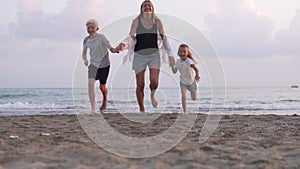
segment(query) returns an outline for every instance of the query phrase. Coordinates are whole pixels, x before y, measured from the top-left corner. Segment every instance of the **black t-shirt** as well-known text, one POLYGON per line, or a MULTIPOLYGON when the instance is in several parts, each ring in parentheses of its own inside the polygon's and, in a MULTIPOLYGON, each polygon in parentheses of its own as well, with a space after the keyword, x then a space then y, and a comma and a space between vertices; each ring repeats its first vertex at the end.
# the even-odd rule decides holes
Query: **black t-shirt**
POLYGON ((145 55, 149 55, 154 53, 158 51, 157 36, 157 25, 156 21, 153 25, 152 28, 148 29, 144 28, 140 19, 140 17, 138 17, 138 26, 136 34, 136 40, 137 42, 135 46, 134 51, 140 54, 145 55))

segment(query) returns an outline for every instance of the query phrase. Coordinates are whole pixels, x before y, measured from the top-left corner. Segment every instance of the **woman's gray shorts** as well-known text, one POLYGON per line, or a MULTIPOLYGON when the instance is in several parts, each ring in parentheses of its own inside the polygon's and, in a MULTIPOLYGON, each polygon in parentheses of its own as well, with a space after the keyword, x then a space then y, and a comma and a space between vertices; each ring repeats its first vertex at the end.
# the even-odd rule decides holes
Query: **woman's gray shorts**
POLYGON ((139 71, 145 70, 147 67, 148 66, 150 68, 160 68, 161 61, 160 60, 160 55, 159 51, 149 55, 142 55, 135 52, 134 55, 132 66, 132 70, 139 71))

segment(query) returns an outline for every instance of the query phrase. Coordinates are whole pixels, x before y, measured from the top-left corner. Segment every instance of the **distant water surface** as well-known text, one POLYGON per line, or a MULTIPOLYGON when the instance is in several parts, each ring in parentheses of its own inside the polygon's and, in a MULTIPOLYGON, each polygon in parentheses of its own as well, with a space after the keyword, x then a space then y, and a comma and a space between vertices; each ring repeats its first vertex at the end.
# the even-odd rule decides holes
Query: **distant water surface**
MULTIPOLYGON (((211 113, 211 108, 223 114, 251 114, 255 115, 264 114, 291 115, 295 114, 300 115, 300 89, 286 88, 226 88, 226 99, 224 103, 224 95, 212 96, 216 92, 221 89, 214 89, 214 93, 211 88, 198 88, 198 100, 192 101, 188 93, 187 108, 190 113, 211 113)), ((21 115, 39 115, 62 114, 72 114, 89 112, 90 106, 87 89, 55 88, 20 88, 14 89, 2 88, 0 91, 0 116, 21 115)), ((157 98, 159 102, 158 108, 153 109, 149 100, 149 89, 145 89, 145 105, 148 112, 175 113, 181 112, 181 102, 180 89, 176 88, 162 88, 157 91, 157 98)), ((126 113, 138 112, 138 106, 135 95, 135 89, 119 89, 109 89, 109 104, 106 112, 117 112, 126 113)), ((97 107, 100 107, 102 98, 101 94, 97 88, 97 107)))

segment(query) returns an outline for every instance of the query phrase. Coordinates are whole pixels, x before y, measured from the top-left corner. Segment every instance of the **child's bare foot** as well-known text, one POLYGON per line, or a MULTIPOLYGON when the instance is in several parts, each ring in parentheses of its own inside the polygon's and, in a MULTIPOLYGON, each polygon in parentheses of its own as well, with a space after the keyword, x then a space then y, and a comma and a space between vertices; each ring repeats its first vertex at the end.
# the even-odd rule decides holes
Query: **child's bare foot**
POLYGON ((103 110, 106 110, 106 107, 102 106, 101 105, 100 110, 101 113, 105 111, 103 110))
POLYGON ((140 109, 140 113, 143 114, 146 112, 145 108, 143 107, 141 108, 140 109))
POLYGON ((153 90, 150 95, 152 107, 153 106, 155 109, 158 105, 158 103, 154 95, 155 92, 153 90))
POLYGON ((103 99, 102 106, 100 108, 100 112, 104 111, 106 109, 107 105, 107 99, 103 99))
POLYGON ((106 110, 106 105, 102 104, 102 106, 100 108, 100 112, 104 112, 102 111, 106 110))

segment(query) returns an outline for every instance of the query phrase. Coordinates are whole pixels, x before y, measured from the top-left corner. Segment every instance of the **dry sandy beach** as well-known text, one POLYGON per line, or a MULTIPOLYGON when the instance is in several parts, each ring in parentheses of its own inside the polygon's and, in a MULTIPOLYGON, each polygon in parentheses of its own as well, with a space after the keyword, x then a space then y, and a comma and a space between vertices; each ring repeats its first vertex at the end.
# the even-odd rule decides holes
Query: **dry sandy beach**
MULTIPOLYGON (((89 138, 82 128, 76 115, 50 115, 48 116, 18 116, 0 117, 0 169, 26 169, 43 168, 47 169, 66 168, 84 169, 103 168, 121 169, 125 168, 136 169, 146 169, 155 168, 160 169, 221 168, 300 168, 300 116, 286 116, 264 115, 258 116, 248 115, 244 116, 240 115, 227 115, 223 116, 217 128, 209 139, 203 144, 198 143, 199 134, 207 115, 199 115, 195 124, 186 138, 175 147, 168 151, 160 155, 147 158, 137 159, 122 157, 112 154, 102 149, 89 138)), ((129 135, 143 137, 154 135, 161 131, 166 130, 169 126, 164 124, 177 118, 177 114, 170 114, 162 115, 156 125, 163 126, 156 130, 151 130, 135 128, 127 128, 121 123, 128 123, 116 114, 105 114, 105 119, 112 124, 113 127, 120 132, 125 132, 129 135)))

